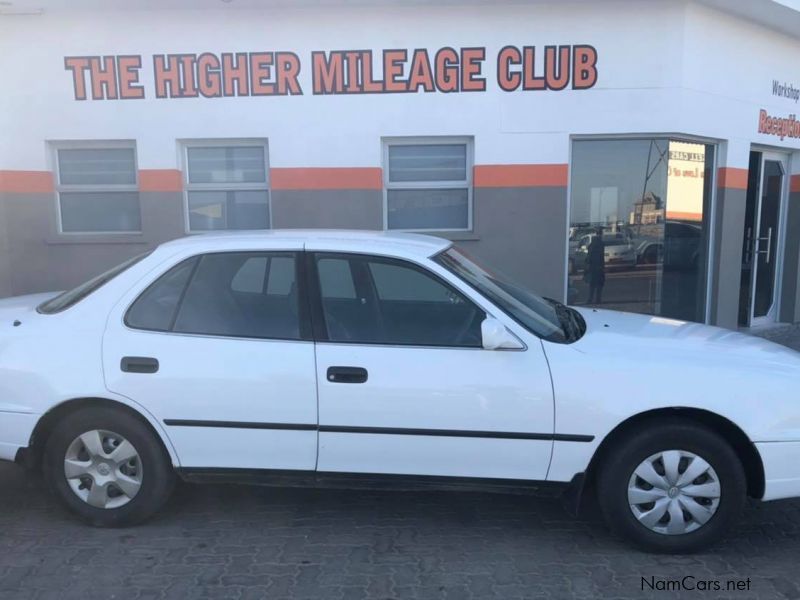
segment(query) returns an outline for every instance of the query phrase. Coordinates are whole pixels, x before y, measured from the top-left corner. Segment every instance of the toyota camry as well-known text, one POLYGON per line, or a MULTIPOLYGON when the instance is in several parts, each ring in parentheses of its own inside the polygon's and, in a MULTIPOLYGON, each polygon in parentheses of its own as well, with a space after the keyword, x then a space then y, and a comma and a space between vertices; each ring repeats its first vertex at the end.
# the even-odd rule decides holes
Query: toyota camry
POLYGON ((80 518, 99 526, 127 526, 152 516, 167 499, 175 480, 251 480, 273 485, 418 487, 523 492, 562 488, 570 506, 578 507, 584 491, 591 490, 611 528, 644 549, 680 553, 706 547, 732 529, 749 496, 764 501, 800 496, 800 355, 776 344, 723 329, 658 317, 567 306, 536 294, 476 260, 447 240, 412 234, 337 232, 272 231, 198 235, 167 243, 66 292, 0 300, 0 458, 40 469, 57 497, 80 518))

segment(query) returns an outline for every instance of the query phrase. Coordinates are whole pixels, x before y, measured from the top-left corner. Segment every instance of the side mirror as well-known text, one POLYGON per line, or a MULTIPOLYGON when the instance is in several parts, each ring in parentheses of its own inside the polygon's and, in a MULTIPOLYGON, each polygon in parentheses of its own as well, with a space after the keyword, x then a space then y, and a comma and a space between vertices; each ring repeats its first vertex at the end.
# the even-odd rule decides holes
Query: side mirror
POLYGON ((522 349, 525 347, 516 336, 512 333, 498 320, 492 317, 488 317, 481 323, 482 344, 484 349, 488 350, 505 349, 522 349))

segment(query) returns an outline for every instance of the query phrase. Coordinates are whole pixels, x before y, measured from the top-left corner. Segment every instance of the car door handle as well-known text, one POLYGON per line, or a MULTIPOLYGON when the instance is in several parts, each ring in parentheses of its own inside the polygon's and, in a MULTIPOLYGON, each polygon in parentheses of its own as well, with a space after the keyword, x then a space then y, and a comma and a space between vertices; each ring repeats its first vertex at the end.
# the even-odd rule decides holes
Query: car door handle
POLYGON ((366 369, 360 367, 338 366, 332 366, 327 369, 327 381, 335 383, 363 383, 367 381, 368 377, 368 373, 366 369))
POLYGON ((156 373, 159 369, 159 362, 157 359, 149 357, 142 357, 126 356, 121 359, 120 368, 124 372, 147 374, 156 373))

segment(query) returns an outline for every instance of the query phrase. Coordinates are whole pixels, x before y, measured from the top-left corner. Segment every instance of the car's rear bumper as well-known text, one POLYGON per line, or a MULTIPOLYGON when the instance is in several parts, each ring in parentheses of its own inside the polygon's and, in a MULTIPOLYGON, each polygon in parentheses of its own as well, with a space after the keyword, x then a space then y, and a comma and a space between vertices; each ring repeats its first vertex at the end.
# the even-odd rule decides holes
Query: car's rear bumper
POLYGON ((33 430, 40 416, 28 413, 6 412, 0 411, 0 460, 13 461, 16 459, 19 449, 28 447, 33 430))
POLYGON ((765 442, 755 443, 761 456, 765 473, 765 491, 762 499, 766 501, 785 498, 800 497, 800 441, 795 442, 765 442))

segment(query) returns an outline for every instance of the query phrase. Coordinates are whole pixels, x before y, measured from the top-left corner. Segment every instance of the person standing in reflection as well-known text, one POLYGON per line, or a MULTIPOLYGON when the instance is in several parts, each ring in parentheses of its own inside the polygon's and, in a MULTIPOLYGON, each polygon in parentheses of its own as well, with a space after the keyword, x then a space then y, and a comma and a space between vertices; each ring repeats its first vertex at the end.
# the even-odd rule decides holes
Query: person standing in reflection
POLYGON ((588 248, 586 262, 586 271, 587 281, 589 285, 589 296, 586 304, 602 304, 602 293, 605 282, 605 267, 604 252, 603 231, 602 227, 599 227, 588 248))

